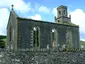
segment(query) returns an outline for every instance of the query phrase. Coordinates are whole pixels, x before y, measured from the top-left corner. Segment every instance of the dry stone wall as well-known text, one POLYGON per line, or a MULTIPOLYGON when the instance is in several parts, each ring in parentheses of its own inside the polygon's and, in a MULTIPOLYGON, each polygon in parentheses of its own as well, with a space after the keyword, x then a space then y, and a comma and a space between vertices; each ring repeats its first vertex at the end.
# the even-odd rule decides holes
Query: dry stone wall
POLYGON ((6 56, 6 63, 9 64, 85 64, 85 51, 70 52, 63 52, 55 51, 57 52, 53 51, 29 51, 31 52, 27 51, 21 52, 17 51, 19 52, 12 52, 8 54, 10 55, 6 56))

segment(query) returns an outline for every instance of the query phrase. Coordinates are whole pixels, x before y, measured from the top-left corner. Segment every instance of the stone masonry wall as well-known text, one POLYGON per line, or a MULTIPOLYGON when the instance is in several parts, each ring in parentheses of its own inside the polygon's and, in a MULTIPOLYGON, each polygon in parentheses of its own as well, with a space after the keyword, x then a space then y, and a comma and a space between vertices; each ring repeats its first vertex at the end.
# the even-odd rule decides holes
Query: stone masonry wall
MULTIPOLYGON (((66 44, 67 39, 66 41, 66 35, 67 29, 69 32, 70 30, 72 35, 72 38, 69 38, 73 40, 69 41, 70 42, 73 44, 73 48, 77 48, 78 50, 79 46, 79 34, 78 36, 79 32, 78 34, 79 30, 78 32, 79 27, 77 26, 64 25, 60 24, 53 23, 41 21, 34 20, 30 20, 26 19, 28 20, 20 19, 18 22, 18 45, 17 43, 18 48, 25 48, 23 49, 28 48, 33 48, 33 33, 32 35, 33 31, 34 26, 35 27, 39 27, 40 29, 40 48, 47 48, 47 45, 49 45, 49 48, 52 48, 53 43, 52 40, 52 29, 55 29, 56 30, 58 34, 57 33, 58 39, 57 38, 58 41, 57 42, 58 48, 62 48, 63 45, 67 45, 69 43, 67 42, 66 44)), ((70 36, 71 37, 70 35, 67 36, 70 36)))
POLYGON ((10 55, 8 55, 6 60, 6 64, 85 64, 85 51, 70 52, 60 52, 56 51, 58 52, 46 51, 34 51, 28 52, 30 51, 26 52, 18 52, 20 51, 14 53, 12 52, 11 51, 10 55))

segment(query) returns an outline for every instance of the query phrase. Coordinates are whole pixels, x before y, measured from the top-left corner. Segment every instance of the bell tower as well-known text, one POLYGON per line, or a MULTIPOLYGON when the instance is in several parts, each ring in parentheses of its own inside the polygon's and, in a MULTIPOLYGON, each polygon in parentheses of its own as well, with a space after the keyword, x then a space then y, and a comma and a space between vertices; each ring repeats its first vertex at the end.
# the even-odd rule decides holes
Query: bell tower
POLYGON ((58 17, 63 17, 61 16, 66 17, 67 17, 67 7, 62 5, 57 8, 58 17))
POLYGON ((68 15, 67 12, 67 7, 62 5, 58 7, 57 10, 57 19, 55 16, 55 22, 58 23, 68 23, 72 21, 70 20, 71 18, 71 16, 69 17, 66 15, 68 15))

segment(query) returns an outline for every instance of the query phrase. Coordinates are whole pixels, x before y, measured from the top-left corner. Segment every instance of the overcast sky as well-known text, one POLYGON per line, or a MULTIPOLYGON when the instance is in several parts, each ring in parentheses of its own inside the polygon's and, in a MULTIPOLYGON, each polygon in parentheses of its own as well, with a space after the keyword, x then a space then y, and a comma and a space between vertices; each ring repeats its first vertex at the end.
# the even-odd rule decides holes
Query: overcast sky
POLYGON ((50 22, 54 22, 54 16, 57 16, 56 8, 60 5, 64 5, 68 7, 68 14, 71 14, 71 19, 72 23, 74 23, 80 26, 80 38, 81 40, 85 40, 85 1, 83 0, 2 0, 0 3, 0 35, 6 35, 6 29, 9 16, 10 10, 11 10, 11 6, 12 4, 14 5, 14 9, 17 14, 22 17, 26 17, 38 20, 45 20, 50 22))

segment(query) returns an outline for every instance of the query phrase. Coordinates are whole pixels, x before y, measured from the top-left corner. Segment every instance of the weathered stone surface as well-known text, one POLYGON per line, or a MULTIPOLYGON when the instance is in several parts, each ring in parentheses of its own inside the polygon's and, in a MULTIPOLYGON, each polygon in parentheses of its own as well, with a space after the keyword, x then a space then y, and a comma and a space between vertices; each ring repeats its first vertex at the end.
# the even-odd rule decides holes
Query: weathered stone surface
POLYGON ((57 44, 61 45, 57 47, 60 48, 62 48, 63 45, 66 45, 67 47, 68 43, 67 41, 70 41, 71 42, 73 46, 71 47, 76 48, 78 49, 79 47, 79 27, 77 26, 73 26, 60 24, 47 22, 40 21, 42 22, 35 20, 25 20, 19 19, 18 32, 18 45, 16 45, 20 48, 32 48, 34 47, 30 44, 33 44, 33 40, 32 36, 34 36, 32 34, 33 28, 38 26, 40 29, 40 48, 47 48, 47 46, 48 44, 51 49, 53 44, 52 39, 52 34, 51 34, 53 29, 55 29, 56 30, 58 34, 57 35, 57 40, 58 40, 57 44), (67 29, 69 32, 70 30, 72 35, 70 36, 69 34, 68 36, 72 38, 69 38, 73 40, 66 40, 66 38, 67 36, 66 37, 67 31, 66 33, 67 29))
POLYGON ((44 51, 40 52, 39 51, 35 52, 37 51, 33 52, 34 51, 26 52, 18 52, 20 51, 13 53, 13 52, 7 56, 5 57, 7 57, 6 62, 8 62, 8 64, 13 64, 11 63, 15 64, 13 63, 18 64, 85 64, 85 51, 69 52, 57 52, 59 51, 55 52, 53 52, 49 51, 51 52, 47 51, 43 52, 44 51))

